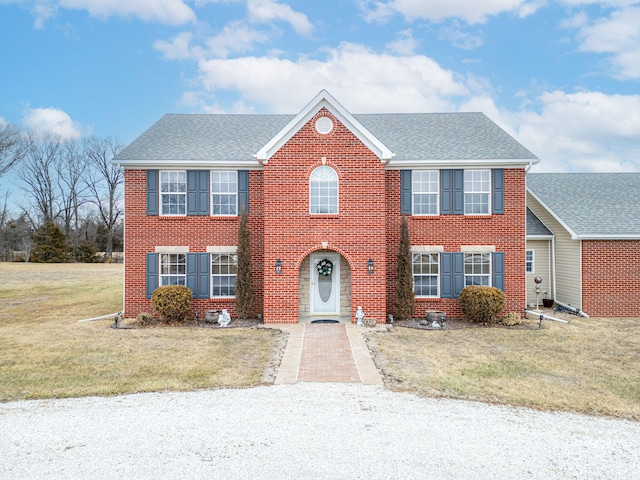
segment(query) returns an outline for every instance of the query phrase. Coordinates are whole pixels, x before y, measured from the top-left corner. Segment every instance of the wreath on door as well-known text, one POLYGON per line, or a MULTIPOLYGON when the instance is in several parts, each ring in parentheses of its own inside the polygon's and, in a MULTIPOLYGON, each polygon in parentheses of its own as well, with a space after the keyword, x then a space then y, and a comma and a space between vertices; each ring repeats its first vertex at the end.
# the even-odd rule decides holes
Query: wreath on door
POLYGON ((317 263, 317 270, 320 276, 327 276, 331 275, 333 270, 334 266, 331 260, 327 259, 323 259, 317 263))

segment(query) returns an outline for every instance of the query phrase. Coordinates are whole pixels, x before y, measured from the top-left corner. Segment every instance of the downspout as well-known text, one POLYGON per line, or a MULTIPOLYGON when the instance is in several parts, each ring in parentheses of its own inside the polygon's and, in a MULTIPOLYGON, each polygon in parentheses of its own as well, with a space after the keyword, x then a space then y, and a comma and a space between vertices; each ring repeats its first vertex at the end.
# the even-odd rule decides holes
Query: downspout
POLYGON ((553 292, 553 297, 554 301, 555 301, 557 297, 556 284, 557 284, 556 279, 556 270, 555 239, 555 235, 554 235, 551 240, 551 247, 552 269, 553 292))

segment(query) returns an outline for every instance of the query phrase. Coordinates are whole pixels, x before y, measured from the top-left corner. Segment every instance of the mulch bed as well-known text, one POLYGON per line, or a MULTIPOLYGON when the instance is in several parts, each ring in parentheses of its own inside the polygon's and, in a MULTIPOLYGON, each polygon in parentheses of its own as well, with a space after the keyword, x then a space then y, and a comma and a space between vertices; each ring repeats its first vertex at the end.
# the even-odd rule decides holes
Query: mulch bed
POLYGON ((186 321, 175 324, 167 323, 157 318, 153 318, 143 324, 135 319, 126 319, 119 323, 118 328, 127 329, 152 328, 173 327, 198 328, 251 328, 264 324, 257 319, 247 319, 243 320, 239 319, 232 319, 232 320, 227 327, 221 327, 221 325, 216 322, 202 320, 188 319, 186 321))

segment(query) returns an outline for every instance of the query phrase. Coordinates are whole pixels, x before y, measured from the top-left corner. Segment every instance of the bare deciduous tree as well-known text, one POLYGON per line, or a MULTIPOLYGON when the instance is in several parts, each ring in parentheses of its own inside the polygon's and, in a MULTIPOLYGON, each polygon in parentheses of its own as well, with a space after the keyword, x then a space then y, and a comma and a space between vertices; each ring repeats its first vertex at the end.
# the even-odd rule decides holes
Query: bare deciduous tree
POLYGON ((28 144, 25 156, 17 171, 17 176, 22 182, 27 197, 33 199, 33 206, 41 223, 52 223, 60 214, 58 204, 60 197, 56 177, 56 165, 60 153, 61 143, 59 138, 48 135, 39 137, 29 132, 27 136, 28 144))
POLYGON ((25 155, 27 147, 27 143, 20 130, 10 124, 0 125, 0 177, 20 161, 25 155))
POLYGON ((84 141, 83 146, 84 153, 91 167, 88 171, 87 185, 92 195, 92 201, 97 206, 102 221, 107 232, 107 239, 105 259, 112 258, 114 237, 117 224, 122 214, 122 194, 120 188, 124 180, 122 170, 110 162, 113 158, 122 148, 121 144, 114 138, 102 138, 90 137, 84 141))

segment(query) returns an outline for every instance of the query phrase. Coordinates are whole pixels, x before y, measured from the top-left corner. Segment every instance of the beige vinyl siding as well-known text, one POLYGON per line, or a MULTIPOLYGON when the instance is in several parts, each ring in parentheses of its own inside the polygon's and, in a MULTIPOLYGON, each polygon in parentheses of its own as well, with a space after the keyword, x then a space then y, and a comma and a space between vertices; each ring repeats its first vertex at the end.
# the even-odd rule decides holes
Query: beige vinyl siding
POLYGON ((536 300, 534 277, 539 276, 544 280, 541 284, 541 292, 547 292, 547 294, 542 293, 540 296, 540 306, 543 298, 553 298, 553 284, 552 271, 551 250, 552 240, 527 240, 526 245, 526 250, 534 250, 534 273, 527 273, 527 305, 535 304, 536 300))
POLYGON ((581 240, 571 240, 571 234, 527 191, 527 205, 535 214, 555 235, 556 287, 556 300, 576 308, 582 308, 581 261, 581 240))

